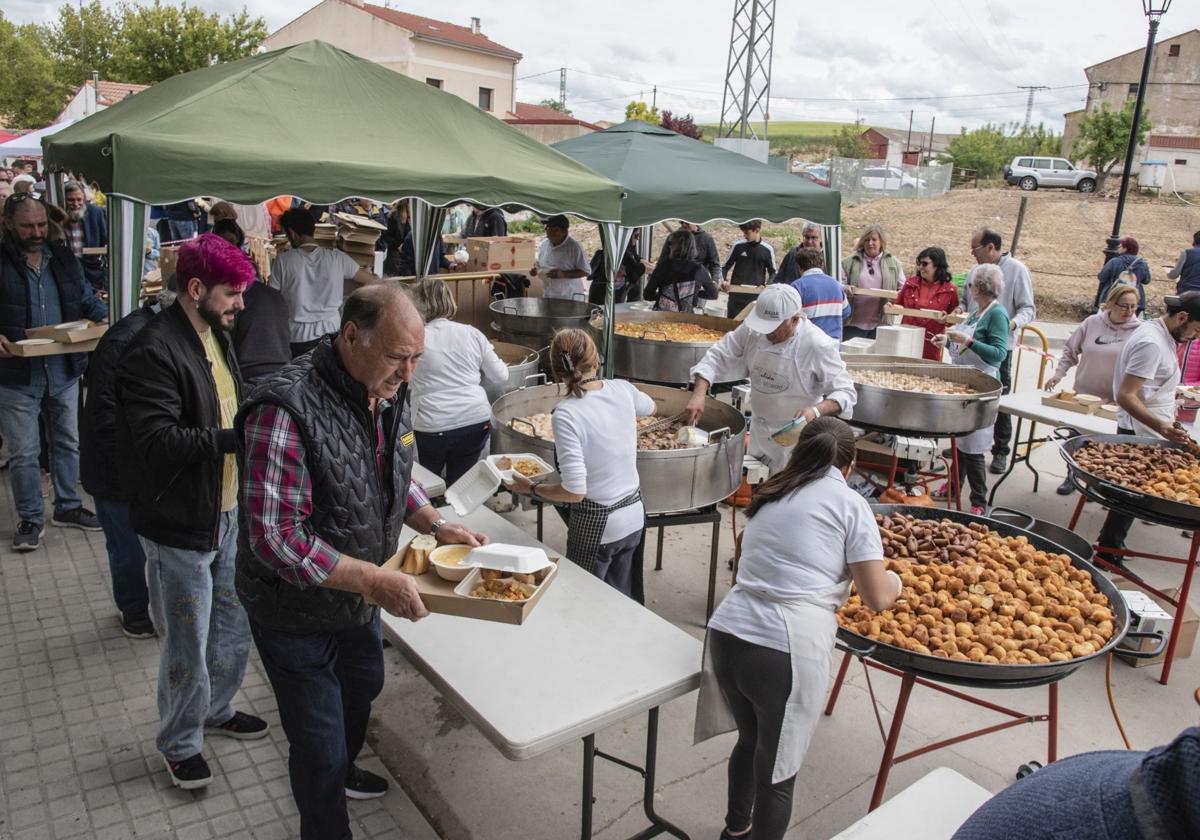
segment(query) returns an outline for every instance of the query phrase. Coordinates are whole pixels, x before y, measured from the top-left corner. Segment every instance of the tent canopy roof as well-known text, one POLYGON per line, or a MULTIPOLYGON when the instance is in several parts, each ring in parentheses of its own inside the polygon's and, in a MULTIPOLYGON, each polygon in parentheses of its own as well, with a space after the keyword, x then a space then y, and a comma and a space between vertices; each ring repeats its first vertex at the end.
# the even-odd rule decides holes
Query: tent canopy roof
POLYGON ((175 76, 58 132, 43 144, 48 168, 74 171, 98 182, 102 190, 153 204, 171 203, 200 195, 213 195, 239 203, 256 203, 287 193, 321 205, 356 196, 385 201, 414 196, 438 207, 463 200, 487 206, 518 204, 540 212, 570 212, 594 220, 618 220, 622 188, 457 97, 319 41, 310 42, 175 76))
POLYGON ((649 225, 668 219, 682 219, 696 224, 721 219, 738 223, 757 218, 777 222, 800 218, 832 226, 840 223, 840 194, 800 177, 765 166, 742 155, 641 121, 629 121, 601 131, 555 143, 554 148, 624 186, 627 196, 622 206, 622 224, 631 227, 649 225))

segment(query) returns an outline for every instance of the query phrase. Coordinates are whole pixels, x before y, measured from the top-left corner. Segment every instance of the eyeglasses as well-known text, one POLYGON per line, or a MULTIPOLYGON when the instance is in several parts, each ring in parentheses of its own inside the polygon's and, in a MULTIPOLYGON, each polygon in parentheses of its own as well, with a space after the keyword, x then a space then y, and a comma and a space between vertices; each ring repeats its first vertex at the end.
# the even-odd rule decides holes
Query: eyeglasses
POLYGON ((918 267, 926 267, 932 265, 932 262, 929 260, 918 260, 917 263, 918 267))

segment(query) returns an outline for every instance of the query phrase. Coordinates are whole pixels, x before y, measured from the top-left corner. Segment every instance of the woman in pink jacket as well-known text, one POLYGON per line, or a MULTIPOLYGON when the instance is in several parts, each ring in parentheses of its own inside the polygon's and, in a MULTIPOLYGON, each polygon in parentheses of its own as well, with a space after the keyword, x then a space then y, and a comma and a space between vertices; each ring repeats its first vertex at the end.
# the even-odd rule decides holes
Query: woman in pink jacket
MULTIPOLYGON (((1076 393, 1096 396, 1111 404, 1115 402, 1114 383, 1114 371, 1124 343, 1142 322, 1135 317, 1139 302, 1137 289, 1129 285, 1115 284, 1108 291, 1100 312, 1085 319, 1068 339, 1054 374, 1045 384, 1045 390, 1052 391, 1058 386, 1071 368, 1077 366, 1073 388, 1076 393)), ((1073 490, 1069 477, 1056 489, 1060 495, 1069 495, 1073 490)))

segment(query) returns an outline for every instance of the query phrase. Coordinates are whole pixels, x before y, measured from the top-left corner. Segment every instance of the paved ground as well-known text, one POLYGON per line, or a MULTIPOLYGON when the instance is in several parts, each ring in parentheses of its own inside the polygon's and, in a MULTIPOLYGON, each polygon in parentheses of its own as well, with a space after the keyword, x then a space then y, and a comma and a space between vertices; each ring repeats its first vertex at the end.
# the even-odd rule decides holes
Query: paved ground
MULTIPOLYGON (((216 778, 203 793, 172 788, 153 743, 158 721, 155 700, 158 653, 157 640, 130 641, 121 633, 112 599, 102 534, 48 527, 42 550, 18 555, 9 548, 14 514, 6 471, 0 474, 0 840, 171 838, 189 840, 208 838, 286 838, 298 836, 298 818, 288 782, 286 742, 279 727, 275 701, 254 653, 236 706, 269 720, 274 728, 265 740, 244 742, 212 737, 204 748, 216 778)), ((356 838, 425 839, 436 837, 400 787, 396 783, 384 799, 350 804, 356 838)), ((384 768, 368 745, 363 765, 383 774, 384 768)))

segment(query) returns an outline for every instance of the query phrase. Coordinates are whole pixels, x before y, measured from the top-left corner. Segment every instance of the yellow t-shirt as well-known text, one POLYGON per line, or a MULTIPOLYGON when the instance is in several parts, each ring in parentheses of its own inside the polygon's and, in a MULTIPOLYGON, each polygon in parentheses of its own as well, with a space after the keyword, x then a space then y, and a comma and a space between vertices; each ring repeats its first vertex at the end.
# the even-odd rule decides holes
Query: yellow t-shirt
MULTIPOLYGON (((211 327, 201 335, 207 358, 212 368, 213 376, 216 384, 221 416, 221 425, 223 429, 233 428, 237 409, 237 398, 236 387, 219 342, 212 329, 211 327)), ((225 512, 232 510, 237 504, 238 488, 238 475, 235 455, 231 453, 225 456, 222 485, 221 510, 225 512)))

